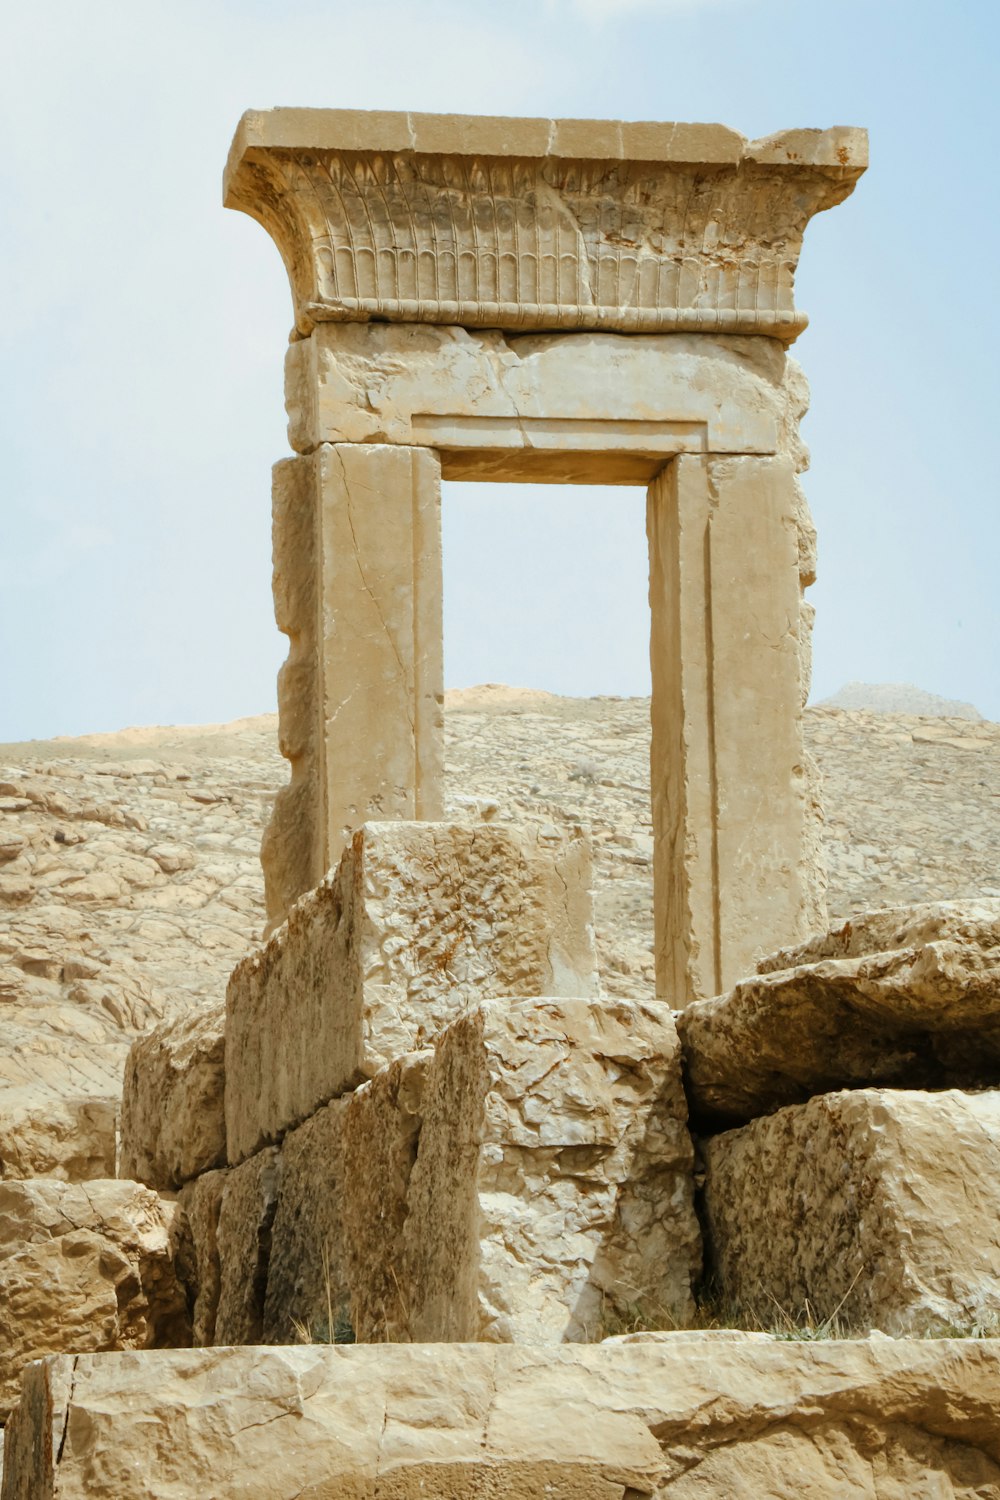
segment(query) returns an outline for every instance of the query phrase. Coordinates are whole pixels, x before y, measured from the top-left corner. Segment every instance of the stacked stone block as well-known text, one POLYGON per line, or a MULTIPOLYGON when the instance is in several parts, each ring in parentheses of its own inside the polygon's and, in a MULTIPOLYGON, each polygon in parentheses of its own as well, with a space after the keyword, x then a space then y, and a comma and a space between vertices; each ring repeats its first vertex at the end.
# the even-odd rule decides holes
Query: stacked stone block
POLYGON ((895 1335, 994 1329, 1000 1317, 1000 900, 985 900, 875 911, 761 962, 758 972, 722 997, 690 1006, 678 1017, 690 1106, 703 1140, 705 1249, 727 1314, 766 1327, 808 1321, 843 1330, 878 1329, 895 1335))
POLYGON ((123 1154, 133 1170, 180 1192, 185 1274, 195 1343, 390 1341, 590 1342, 636 1325, 682 1326, 690 1320, 701 1246, 693 1205, 693 1157, 674 1021, 667 1005, 605 1000, 598 993, 591 918, 589 850, 584 839, 490 825, 365 824, 330 877, 294 907, 285 925, 233 972, 224 1007, 155 1032, 134 1047, 129 1064, 122 1119, 123 1154))

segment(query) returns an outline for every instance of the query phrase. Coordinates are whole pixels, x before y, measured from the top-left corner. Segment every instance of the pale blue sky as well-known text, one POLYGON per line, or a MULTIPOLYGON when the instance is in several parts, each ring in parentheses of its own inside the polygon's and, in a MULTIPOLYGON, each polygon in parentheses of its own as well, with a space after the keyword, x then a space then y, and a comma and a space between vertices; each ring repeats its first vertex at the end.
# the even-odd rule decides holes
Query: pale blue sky
MULTIPOLYGON (((501 4, 187 0, 0 0, 0 297, 0 681, 0 740, 112 729, 128 724, 212 721, 270 709, 284 644, 272 624, 269 584, 269 466, 286 452, 281 371, 291 307, 279 254, 256 223, 220 208, 220 174, 240 112, 277 104, 722 121, 752 136, 797 125, 861 124, 870 127, 872 166, 851 198, 807 231, 796 299, 813 321, 795 347, 813 386, 807 490, 820 532, 815 697, 850 679, 912 682, 1000 717, 996 592, 998 538, 996 434, 998 21, 997 0, 845 0, 833 7, 800 0, 512 0, 501 4)), ((450 685, 498 679, 575 692, 642 692, 648 673, 641 492, 453 487, 445 497, 447 660, 450 685)))

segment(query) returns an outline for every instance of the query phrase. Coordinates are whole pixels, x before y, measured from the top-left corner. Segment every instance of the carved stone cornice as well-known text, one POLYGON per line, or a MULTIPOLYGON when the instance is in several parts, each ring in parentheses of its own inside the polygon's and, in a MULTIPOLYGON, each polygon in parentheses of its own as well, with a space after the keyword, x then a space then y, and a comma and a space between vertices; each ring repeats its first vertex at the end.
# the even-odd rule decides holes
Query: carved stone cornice
POLYGON ((847 197, 867 163, 867 134, 854 128, 788 131, 753 142, 720 125, 561 121, 334 110, 279 109, 243 115, 224 172, 224 202, 257 218, 277 244, 289 274, 300 336, 327 321, 423 322, 516 330, 757 333, 791 342, 808 321, 794 306, 793 283, 803 232, 811 216, 847 197))

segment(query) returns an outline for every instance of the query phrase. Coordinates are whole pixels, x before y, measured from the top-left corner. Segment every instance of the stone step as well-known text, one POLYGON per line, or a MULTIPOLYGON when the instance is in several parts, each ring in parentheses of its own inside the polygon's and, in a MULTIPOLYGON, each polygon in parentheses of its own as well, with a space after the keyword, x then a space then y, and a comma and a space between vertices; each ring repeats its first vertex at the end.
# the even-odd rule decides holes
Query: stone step
POLYGON ((583 1500, 728 1500, 741 1496, 841 1500, 852 1494, 983 1496, 1000 1494, 1000 1341, 989 1340, 787 1342, 764 1335, 707 1332, 634 1336, 593 1347, 532 1350, 486 1345, 309 1346, 55 1356, 32 1366, 25 1375, 22 1402, 9 1430, 1 1500, 192 1500, 299 1500, 303 1497, 365 1496, 375 1500, 520 1500, 531 1495, 583 1500))

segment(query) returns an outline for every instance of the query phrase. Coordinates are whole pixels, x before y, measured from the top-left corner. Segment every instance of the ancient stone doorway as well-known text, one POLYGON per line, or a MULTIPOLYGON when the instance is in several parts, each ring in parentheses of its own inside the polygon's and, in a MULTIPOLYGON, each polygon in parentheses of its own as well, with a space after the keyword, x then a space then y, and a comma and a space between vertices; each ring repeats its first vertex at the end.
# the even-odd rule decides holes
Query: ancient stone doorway
POLYGON ((793 941, 822 919, 815 791, 801 740, 800 712, 808 680, 809 612, 800 595, 813 576, 812 532, 797 476, 806 459, 797 434, 805 383, 784 350, 806 324, 793 299, 794 268, 810 215, 845 198, 865 166, 864 134, 848 130, 786 132, 754 143, 721 126, 487 119, 282 109, 245 115, 226 166, 226 202, 259 218, 280 247, 291 282, 296 320, 285 369, 292 458, 275 466, 275 596, 278 621, 292 643, 279 686, 282 749, 293 765, 262 850, 273 922, 334 863, 351 832, 368 819, 438 819, 442 809, 441 478, 647 485, 653 689, 651 762, 657 991, 675 1006, 728 987, 760 954, 793 941))

